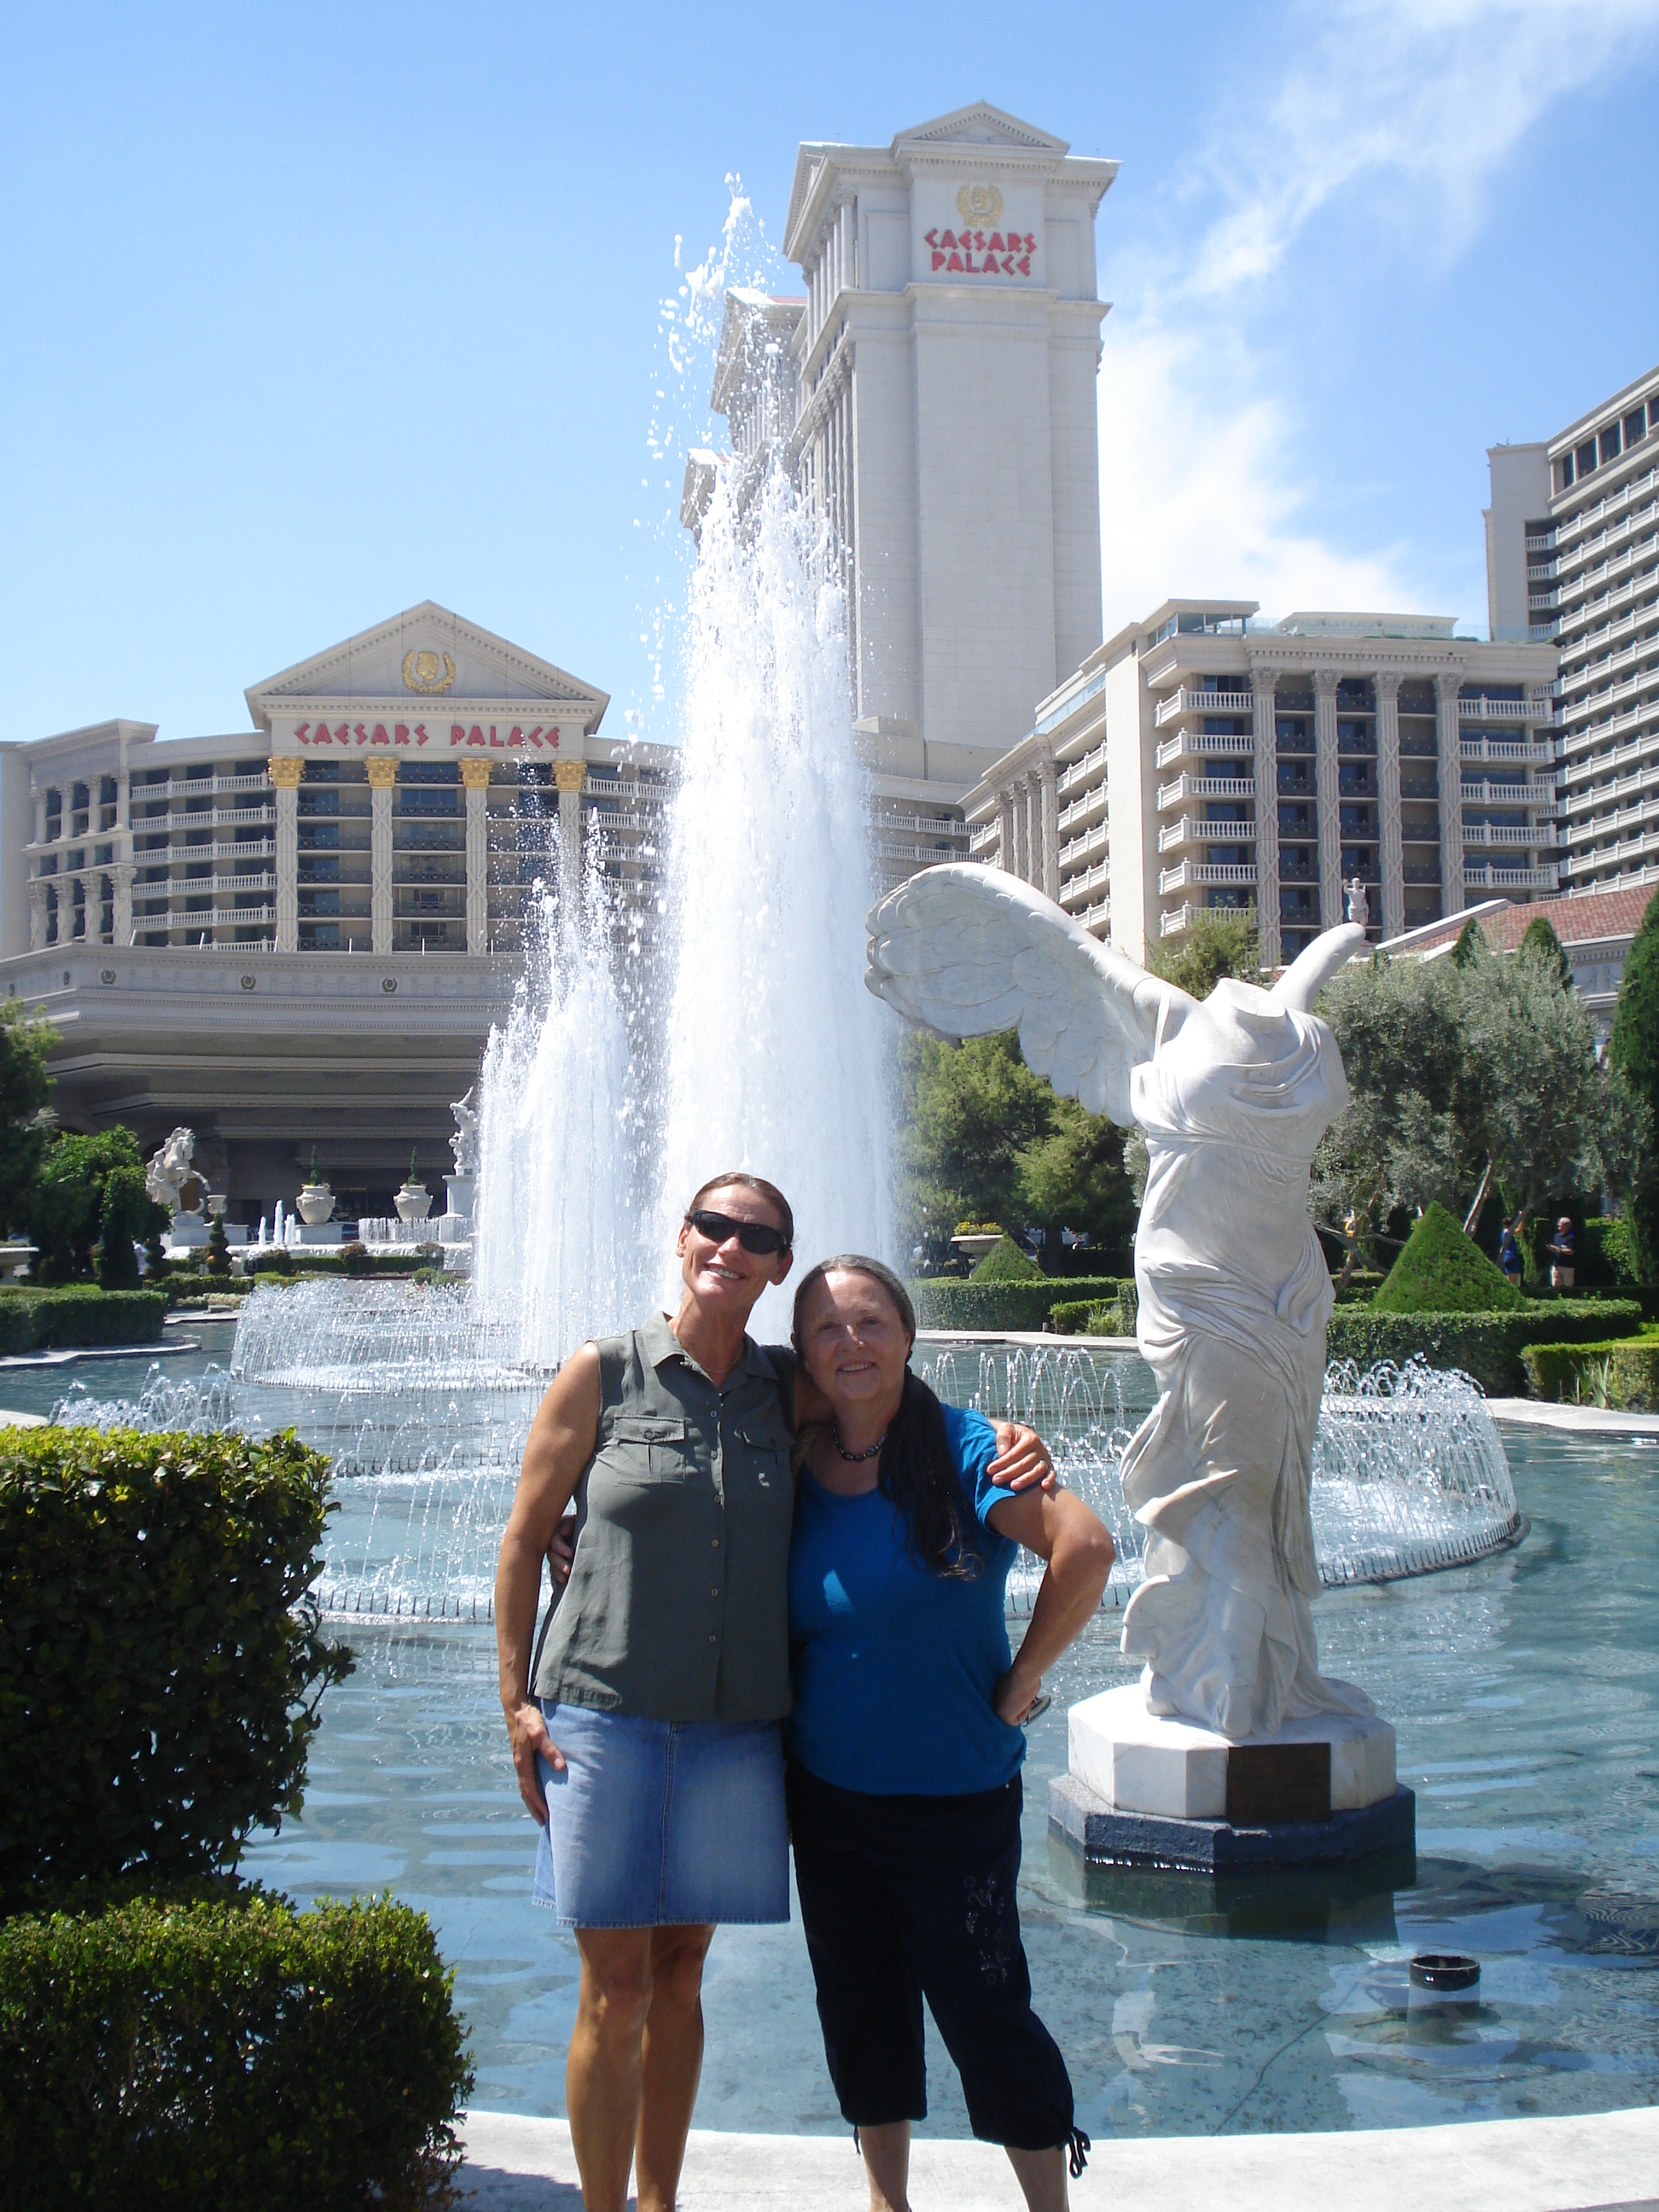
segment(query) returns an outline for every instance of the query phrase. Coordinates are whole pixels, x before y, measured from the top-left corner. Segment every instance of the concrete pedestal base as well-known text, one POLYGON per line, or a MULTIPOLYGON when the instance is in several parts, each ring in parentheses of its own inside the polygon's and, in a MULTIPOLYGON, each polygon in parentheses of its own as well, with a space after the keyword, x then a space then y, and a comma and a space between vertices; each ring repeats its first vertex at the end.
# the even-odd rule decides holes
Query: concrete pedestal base
POLYGON ((1325 1818, 1334 1813, 1356 1811, 1391 1797, 1396 1784, 1395 1730, 1381 1717, 1328 1714, 1287 1722, 1274 1734, 1237 1743, 1195 1723, 1149 1713, 1141 1685, 1132 1683, 1073 1705, 1068 1715, 1068 1763, 1073 1778, 1115 1810, 1187 1820, 1226 1821, 1243 1826, 1325 1818))
POLYGON ((318 1224, 308 1224, 301 1222, 290 1229, 289 1243, 303 1247, 338 1247, 343 1242, 341 1225, 337 1221, 330 1220, 318 1224))
POLYGON ((1352 1863, 1380 1853, 1408 1854, 1414 1851, 1414 1795, 1398 1785, 1388 1799, 1318 1819, 1243 1826, 1220 1820, 1186 1819, 1117 1809, 1069 1773, 1050 1782, 1048 1809, 1050 1826, 1091 1864, 1176 1869, 1212 1873, 1231 1869, 1352 1863))

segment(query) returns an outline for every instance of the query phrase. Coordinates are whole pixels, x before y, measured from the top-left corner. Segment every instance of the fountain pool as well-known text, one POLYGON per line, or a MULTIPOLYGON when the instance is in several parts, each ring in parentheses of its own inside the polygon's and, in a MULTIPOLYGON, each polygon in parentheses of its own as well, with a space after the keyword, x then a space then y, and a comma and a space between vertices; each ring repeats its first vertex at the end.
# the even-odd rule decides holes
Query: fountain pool
MULTIPOLYGON (((1485 1411, 1413 1392, 1389 1408, 1339 1370, 1322 1439, 1314 1498, 1329 1588, 1316 1613, 1327 1666, 1365 1685, 1398 1725, 1401 1778, 1418 1792, 1418 1863, 1238 1883, 1084 1870, 1046 1832, 1046 1783, 1066 1766, 1066 1705, 1127 1676, 1109 1607, 1050 1681, 1055 1703, 1030 1731, 1022 1908, 1040 2006, 1066 2051, 1090 2133, 1334 2128, 1620 2107, 1659 2095, 1659 1448, 1509 1431, 1504 1485, 1495 1486, 1485 1411), (1477 2005, 1437 2013, 1408 1997, 1405 1960, 1414 1949, 1469 1950, 1484 1966, 1477 2005), (1471 1564, 1413 1576, 1383 1548, 1494 1544, 1471 1564), (1344 1558, 1388 1567, 1396 1579, 1356 1583, 1335 1568, 1344 1558), (1390 1479, 1376 1480, 1375 1433, 1392 1433, 1390 1479), (1419 1449, 1432 1429, 1440 1474, 1419 1449)), ((576 1978, 573 1946, 527 1899, 532 1838, 505 1755, 487 1623, 409 1617, 413 1593, 478 1575, 538 1381, 499 1362, 459 1302, 374 1311, 384 1291, 331 1287, 332 1353, 319 1360, 309 1286, 267 1294, 281 1314, 246 1313, 233 1376, 225 1329, 191 1358, 89 1365, 64 1416, 295 1426, 339 1456, 343 1509, 332 1541, 342 1561, 359 1545, 359 1588, 405 1595, 405 1612, 343 1620, 358 1671, 326 1698, 302 1817, 252 1841, 246 1870, 302 1898, 389 1886, 432 1915, 471 2029, 479 2106, 558 2112, 576 1978), (401 1381, 388 1396, 383 1354, 395 1328, 401 1381)), ((710 1961, 702 2126, 836 2132, 799 1926, 722 1932, 710 1961)), ((1080 1358, 961 1344, 926 1349, 942 1390, 1032 1407, 1075 1480, 1109 1480, 1115 1443, 1149 1402, 1151 1376, 1132 1355, 1101 1350, 1080 1358)), ((955 2080, 933 2046, 933 2130, 967 2132, 955 2080)), ((18 1370, 9 1395, 51 1411, 63 1376, 18 1370)))

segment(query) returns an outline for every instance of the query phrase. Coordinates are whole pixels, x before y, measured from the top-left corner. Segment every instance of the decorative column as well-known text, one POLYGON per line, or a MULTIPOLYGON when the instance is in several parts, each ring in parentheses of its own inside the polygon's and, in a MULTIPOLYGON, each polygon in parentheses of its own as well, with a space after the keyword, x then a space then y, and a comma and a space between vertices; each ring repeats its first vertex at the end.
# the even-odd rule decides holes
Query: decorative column
POLYGON ((297 757, 272 757, 267 766, 275 793, 276 819, 275 851, 276 872, 276 914, 275 951, 293 953, 297 948, 297 792, 302 778, 304 763, 297 757))
POLYGON ((46 831, 46 795, 44 788, 37 787, 34 792, 34 842, 37 846, 45 844, 46 831))
POLYGON ((1460 710, 1461 671, 1441 672, 1436 675, 1437 769, 1443 919, 1462 913, 1466 902, 1464 876, 1460 710))
POLYGON ((28 884, 30 939, 30 951, 42 950, 46 942, 48 885, 44 877, 33 876, 28 884))
POLYGON ((1404 927, 1403 830, 1401 806, 1398 713, 1399 674, 1383 671, 1375 676, 1381 878, 1381 934, 1384 942, 1401 933, 1404 927))
POLYGON ((1042 819, 1040 792, 1035 776, 1029 774, 1021 779, 1024 821, 1023 824, 1025 864, 1023 872, 1024 880, 1034 887, 1039 887, 1042 878, 1043 859, 1041 841, 1042 819))
POLYGON ((488 951, 487 793, 490 765, 487 757, 465 757, 461 763, 461 775, 465 792, 466 940, 469 956, 483 956, 488 951))
POLYGON ((1000 793, 999 809, 1000 835, 999 865, 1005 872, 1017 872, 1015 849, 1015 809, 1012 786, 1005 787, 1000 793))
POLYGON ((1040 810, 1042 857, 1042 889, 1049 899, 1058 902, 1060 894, 1057 778, 1054 760, 1045 757, 1039 768, 1040 810))
POLYGON ((581 795, 585 781, 585 763, 580 760, 562 760, 555 763, 554 775, 559 798, 559 821, 562 884, 574 899, 580 887, 582 855, 582 820, 581 795))
POLYGON ((1315 672, 1317 812, 1322 928, 1334 927, 1345 919, 1340 866, 1340 773, 1339 769, 1336 705, 1339 675, 1334 669, 1315 672))
POLYGON ((389 954, 392 948, 393 922, 392 805, 398 766, 394 757, 369 757, 365 765, 371 792, 371 914, 372 950, 377 957, 389 954))
POLYGON ((133 940, 132 904, 132 887, 135 871, 133 863, 129 860, 121 859, 115 861, 110 871, 113 886, 113 914, 112 944, 118 947, 130 946, 133 940))
POLYGON ((1256 900, 1261 957, 1265 969, 1277 969, 1281 960, 1277 799, 1276 724, 1276 678, 1273 671, 1252 671, 1255 838, 1256 900))

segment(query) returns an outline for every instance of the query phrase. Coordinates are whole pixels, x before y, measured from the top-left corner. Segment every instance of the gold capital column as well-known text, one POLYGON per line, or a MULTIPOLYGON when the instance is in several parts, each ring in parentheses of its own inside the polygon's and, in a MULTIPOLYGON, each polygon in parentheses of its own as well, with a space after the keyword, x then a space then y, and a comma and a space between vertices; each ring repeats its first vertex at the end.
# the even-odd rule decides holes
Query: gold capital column
POLYGON ((469 956, 483 956, 489 951, 488 908, 487 793, 491 767, 488 757, 469 757, 461 761, 461 778, 465 792, 466 945, 469 956))
POLYGON ((397 761, 392 757, 374 757, 365 762, 371 793, 371 927, 373 951, 378 957, 392 951, 393 916, 392 804, 397 774, 397 761))
POLYGON ((585 781, 585 763, 580 760, 560 760, 554 764, 554 778, 558 794, 562 874, 562 884, 574 896, 580 887, 582 849, 581 794, 585 781))
POLYGON ((275 948, 278 952, 294 952, 297 948, 297 792, 302 779, 304 763, 297 757, 272 757, 268 763, 269 777, 275 792, 276 824, 276 902, 275 948))

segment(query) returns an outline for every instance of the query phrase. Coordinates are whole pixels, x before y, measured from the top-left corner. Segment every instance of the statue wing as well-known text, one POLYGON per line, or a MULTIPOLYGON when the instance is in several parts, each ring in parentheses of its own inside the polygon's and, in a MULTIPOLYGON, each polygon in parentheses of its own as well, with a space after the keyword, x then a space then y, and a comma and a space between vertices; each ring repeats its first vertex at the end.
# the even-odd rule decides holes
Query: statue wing
POLYGON ((1160 1035, 1168 1037, 1196 1005, 1187 994, 1147 972, 1091 934, 1046 896, 1007 872, 970 863, 943 865, 923 871, 884 898, 870 915, 866 987, 905 1018, 954 1040, 1017 1028, 1026 1064, 1089 1110, 1130 1127, 1129 1078, 1133 1066, 1152 1058, 1160 1035))

